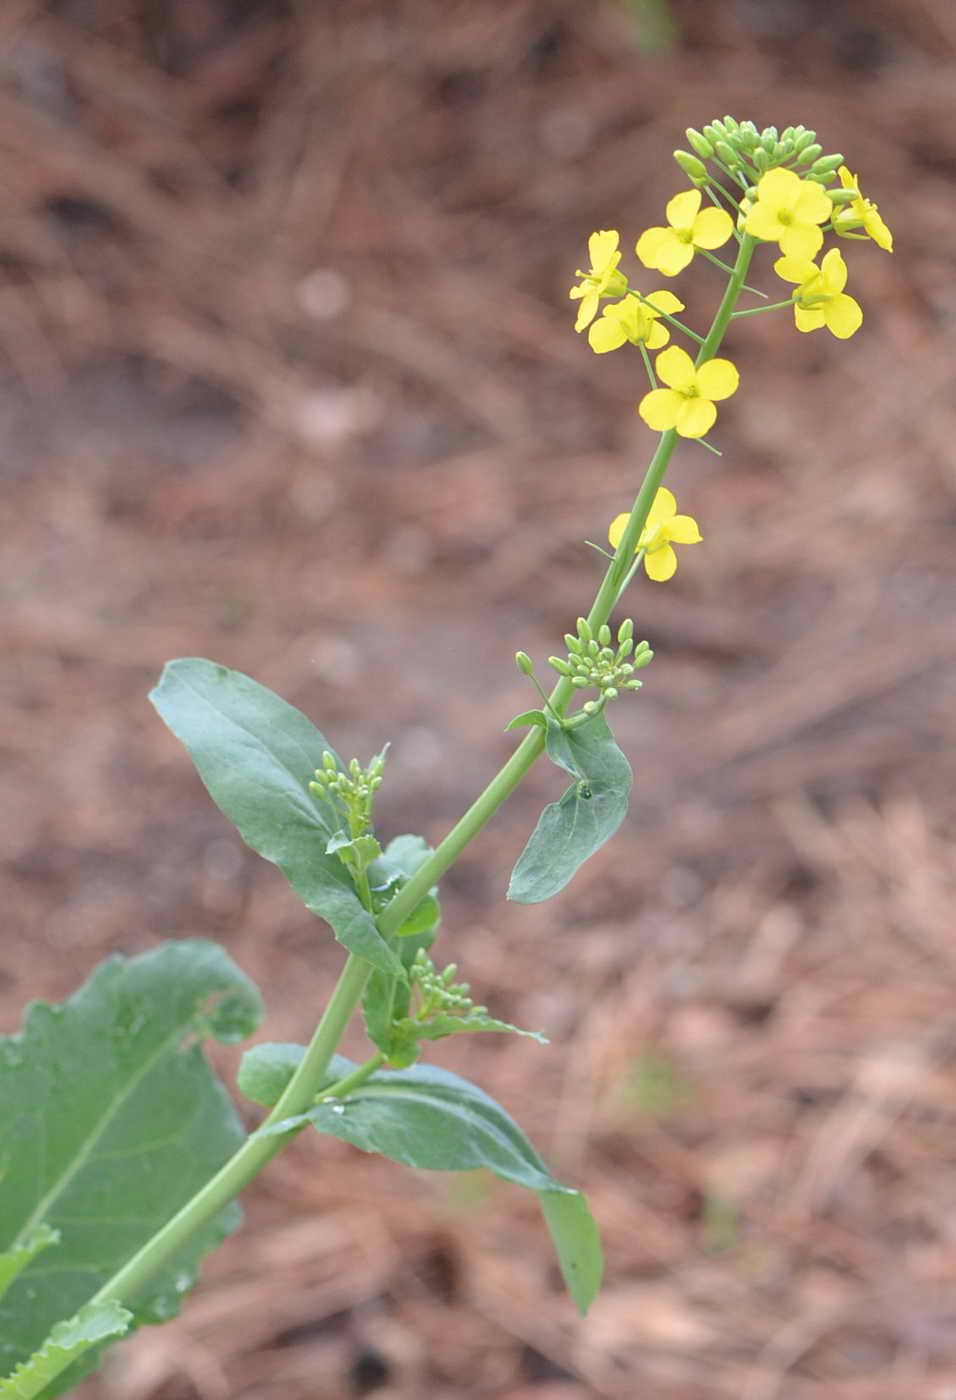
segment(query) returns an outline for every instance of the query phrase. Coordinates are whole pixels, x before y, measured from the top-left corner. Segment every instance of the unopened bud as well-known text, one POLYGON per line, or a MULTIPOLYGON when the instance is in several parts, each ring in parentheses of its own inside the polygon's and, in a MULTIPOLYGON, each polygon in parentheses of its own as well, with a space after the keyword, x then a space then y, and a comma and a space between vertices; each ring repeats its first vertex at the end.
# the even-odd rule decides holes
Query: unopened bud
POLYGON ((570 666, 568 662, 553 656, 548 658, 548 664, 552 666, 554 670, 564 677, 568 677, 572 674, 570 666))
POLYGON ((598 639, 602 646, 605 647, 610 643, 612 634, 610 628, 606 623, 600 627, 598 634, 598 639))
POLYGON ((617 637, 619 643, 624 643, 629 641, 633 636, 634 624, 632 619, 627 619, 619 626, 617 637))
POLYGON ((711 143, 704 135, 692 128, 688 128, 685 133, 689 144, 697 155, 704 160, 710 159, 713 155, 713 147, 711 143))
POLYGON ((593 634, 590 625, 585 618, 579 617, 576 624, 578 636, 584 642, 588 643, 593 639, 593 634))
POLYGON ((811 173, 815 175, 821 175, 836 171, 840 166, 844 164, 844 158, 842 154, 835 154, 826 156, 814 160, 812 167, 811 173))
POLYGON ((533 671, 533 663, 529 655, 525 652, 520 650, 515 653, 515 663, 517 668, 520 673, 526 676, 532 675, 533 671))
POLYGON ((709 179, 709 172, 701 160, 691 153, 678 149, 673 152, 673 157, 680 168, 691 180, 695 185, 707 183, 709 179))
POLYGON ((816 142, 816 132, 798 127, 794 129, 794 140, 795 148, 799 153, 805 150, 816 142))
POLYGON ((720 140, 715 143, 715 153, 720 160, 727 166, 734 167, 739 163, 736 155, 732 148, 725 142, 720 140))
POLYGON ((835 205, 840 206, 850 203, 859 198, 859 193, 856 189, 842 188, 827 191, 828 196, 835 205))
POLYGON ((810 165, 822 154, 823 146, 815 142, 806 145, 800 152, 797 159, 797 163, 803 165, 810 165))
POLYGON ((754 150, 752 154, 754 165, 760 174, 764 173, 771 167, 771 157, 762 146, 758 146, 754 150))

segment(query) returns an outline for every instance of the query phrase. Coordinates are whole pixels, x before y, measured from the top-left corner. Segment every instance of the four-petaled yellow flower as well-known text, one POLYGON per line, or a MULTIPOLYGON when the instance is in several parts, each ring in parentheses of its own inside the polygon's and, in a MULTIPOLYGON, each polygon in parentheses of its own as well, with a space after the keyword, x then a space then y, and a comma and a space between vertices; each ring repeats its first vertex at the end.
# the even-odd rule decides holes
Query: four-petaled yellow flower
POLYGON ((636 245, 637 256, 646 267, 658 270, 668 276, 675 276, 689 264, 698 249, 712 250, 721 247, 733 234, 733 223, 729 214, 724 210, 715 208, 700 209, 702 195, 699 189, 679 193, 667 203, 666 212, 669 227, 653 227, 643 232, 636 245))
MULTIPOLYGON (((689 516, 676 514, 676 499, 668 489, 661 487, 657 492, 635 550, 645 550, 644 565, 647 575, 654 581, 665 581, 673 576, 677 568, 677 556, 671 543, 685 544, 700 542, 702 538, 695 520, 689 516)), ((630 515, 625 513, 616 517, 609 528, 608 537, 613 549, 618 548, 630 515)))
POLYGON ((855 190, 858 197, 849 204, 834 212, 833 223, 834 231, 842 237, 853 236, 852 231, 862 225, 865 235, 872 239, 880 248, 893 253, 893 236, 878 211, 878 205, 863 197, 860 191, 858 177, 853 175, 846 166, 840 166, 838 173, 843 188, 855 190))
POLYGON ((658 349, 669 341, 669 330, 656 319, 663 313, 673 314, 684 309, 684 304, 667 289, 653 292, 643 301, 631 294, 622 300, 604 307, 602 317, 591 324, 588 337, 591 348, 600 355, 618 348, 626 342, 637 345, 643 342, 650 349, 658 349))
POLYGON ((640 402, 639 414, 651 429, 662 432, 674 428, 682 437, 697 438, 707 433, 718 415, 713 401, 727 398, 735 392, 739 383, 739 374, 732 361, 715 357, 696 368, 687 352, 673 345, 658 356, 655 366, 657 375, 669 388, 651 390, 640 402))
POLYGON ((757 198, 746 219, 745 229, 748 234, 766 241, 777 241, 783 256, 812 260, 823 243, 823 232, 819 226, 832 217, 834 206, 821 185, 814 181, 802 179, 791 170, 776 168, 764 173, 757 185, 757 198))
POLYGON ((774 265, 776 273, 786 281, 797 283, 794 311, 797 329, 806 332, 825 326, 838 338, 845 339, 853 335, 862 323, 863 313, 858 303, 843 291, 847 280, 847 268, 840 251, 834 248, 826 253, 819 267, 811 260, 788 257, 779 258, 774 265))
POLYGON ((591 234, 588 243, 590 266, 587 271, 577 270, 576 275, 583 279, 580 285, 573 287, 569 293, 570 299, 581 300, 574 329, 579 332, 589 325, 597 313, 601 298, 623 296, 628 290, 627 278, 617 270, 622 255, 619 249, 619 235, 617 231, 605 230, 591 234))

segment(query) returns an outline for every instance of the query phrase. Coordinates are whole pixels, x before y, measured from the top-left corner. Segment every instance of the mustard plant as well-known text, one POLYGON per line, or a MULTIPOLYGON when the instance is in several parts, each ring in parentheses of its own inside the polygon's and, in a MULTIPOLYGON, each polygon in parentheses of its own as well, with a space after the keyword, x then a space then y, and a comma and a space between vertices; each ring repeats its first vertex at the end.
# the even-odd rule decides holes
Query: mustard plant
POLYGON ((844 340, 859 330, 863 312, 846 290, 847 270, 839 243, 866 239, 891 252, 892 236, 855 176, 803 126, 763 130, 726 116, 695 132, 674 159, 690 186, 669 198, 663 222, 640 233, 633 248, 643 269, 673 280, 696 258, 712 264, 723 287, 708 325, 692 326, 681 297, 625 270, 619 232, 600 229, 588 240, 589 264, 569 293, 593 353, 637 352, 636 369, 648 380, 636 411, 658 439, 633 503, 610 523, 604 568, 589 609, 564 636, 564 653, 547 658, 558 679, 546 692, 524 650, 515 659, 540 701, 506 727, 527 730, 505 764, 434 849, 419 835, 405 833, 385 842, 375 827, 375 798, 387 777, 387 749, 364 764, 345 761, 306 716, 251 678, 201 658, 171 661, 150 697, 160 716, 186 748, 214 802, 256 852, 279 867, 302 902, 344 948, 342 972, 307 1045, 262 1043, 247 1051, 238 1076, 239 1091, 266 1111, 249 1134, 201 1050, 206 1037, 236 1041, 254 1032, 264 1012, 257 989, 220 947, 200 939, 166 943, 139 957, 110 959, 63 1005, 32 1004, 21 1033, 0 1040, 0 1368, 11 1372, 0 1393, 21 1400, 64 1393, 96 1364, 105 1346, 138 1326, 170 1318, 196 1280, 200 1259, 239 1223, 235 1197, 297 1134, 315 1130, 411 1167, 448 1171, 482 1167, 537 1193, 569 1292, 583 1314, 598 1292, 603 1264, 597 1229, 582 1193, 558 1181, 508 1113, 476 1085, 420 1058, 429 1043, 452 1035, 521 1032, 476 1003, 454 967, 432 961, 440 920, 439 881, 543 754, 571 780, 562 796, 545 807, 510 875, 508 899, 530 904, 556 896, 624 820, 633 774, 608 725, 609 708, 637 695, 653 652, 626 617, 612 630, 611 615, 641 569, 654 584, 669 581, 692 543, 691 568, 707 549, 695 518, 681 513, 663 480, 678 445, 706 440, 741 381, 732 359, 717 355, 729 330, 753 314, 789 310, 800 333, 824 328, 844 340), (788 293, 775 302, 747 281, 755 254, 766 254, 788 293), (337 1052, 343 1032, 360 1008, 370 1053, 358 1064, 337 1052), (816 261, 829 234, 838 241, 816 261))

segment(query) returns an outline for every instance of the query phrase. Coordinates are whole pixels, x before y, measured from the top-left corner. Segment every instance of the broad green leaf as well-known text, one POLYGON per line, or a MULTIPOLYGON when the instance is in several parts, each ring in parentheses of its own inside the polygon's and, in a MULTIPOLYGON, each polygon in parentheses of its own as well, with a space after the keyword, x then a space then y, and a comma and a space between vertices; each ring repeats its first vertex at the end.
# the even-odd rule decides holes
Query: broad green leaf
POLYGON ((44 1223, 40 1223, 30 1233, 20 1246, 6 1251, 0 1255, 0 1298, 5 1293, 18 1274, 43 1250, 58 1243, 60 1238, 59 1232, 51 1229, 44 1223))
POLYGON ((169 728, 186 747, 214 802, 237 828, 247 845, 280 868, 307 908, 328 922, 338 940, 350 951, 384 970, 402 975, 401 966, 360 901, 344 864, 326 850, 329 842, 339 832, 330 809, 313 798, 307 787, 330 744, 301 712, 247 676, 207 660, 192 658, 169 662, 150 699, 169 728))
POLYGON ((577 1307, 583 1314, 597 1292, 601 1275, 601 1251, 596 1227, 583 1195, 556 1182, 535 1149, 504 1109, 475 1085, 444 1069, 420 1064, 404 1070, 376 1073, 368 1082, 350 1092, 344 1101, 319 1103, 299 1118, 275 1125, 270 1131, 283 1132, 300 1121, 309 1121, 320 1131, 413 1168, 462 1171, 485 1167, 501 1177, 536 1191, 557 1251, 562 1272, 577 1307))
POLYGON ((55 1393, 47 1388, 67 1367, 78 1361, 91 1350, 125 1334, 132 1320, 132 1314, 114 1301, 85 1305, 75 1317, 59 1323, 53 1328, 44 1345, 26 1361, 20 1364, 8 1378, 0 1382, 0 1396, 5 1400, 31 1400, 38 1395, 55 1393))
POLYGON ((598 1230, 583 1193, 563 1191, 538 1191, 538 1197, 558 1258, 564 1280, 580 1314, 584 1316, 600 1290, 603 1269, 603 1255, 598 1230))
MULTIPOLYGON (((301 1116, 322 1132, 410 1167, 455 1171, 487 1167, 501 1177, 534 1190, 562 1190, 523 1133, 505 1111, 481 1089, 449 1071, 430 1065, 418 1065, 400 1071, 379 1071, 364 1084, 350 1092, 345 1103, 320 1102, 301 1116)), ((273 1127, 273 1131, 286 1130, 291 1119, 273 1127)))
MULTIPOLYGON (((255 1102, 271 1108, 277 1103, 306 1053, 306 1046, 292 1043, 262 1043, 253 1047, 244 1054, 238 1074, 238 1087, 243 1094, 255 1102)), ((343 1057, 334 1054, 324 1078, 324 1084, 331 1085, 354 1069, 354 1065, 343 1057)))
MULTIPOLYGON (((255 987, 218 946, 196 940, 166 944, 136 958, 115 957, 100 965, 80 991, 59 1006, 36 1002, 27 1009, 22 1033, 0 1039, 0 1248, 24 1249, 40 1221, 60 1234, 60 1243, 27 1265, 0 1301, 0 1375, 40 1348, 55 1322, 72 1317, 219 1168, 243 1141, 243 1130, 232 1103, 202 1054, 201 1043, 209 1034, 230 1043, 253 1032, 263 1010, 255 987)), ((199 1260, 239 1223, 239 1208, 231 1205, 200 1229, 129 1305, 137 1323, 162 1320, 177 1313, 183 1293, 193 1285, 199 1260)), ((51 1395, 67 1388, 95 1364, 95 1350, 68 1372, 51 1395)))
POLYGON ((616 744, 602 714, 597 714, 576 727, 566 728, 549 719, 545 745, 551 759, 576 779, 558 802, 547 805, 513 871, 508 891, 509 900, 531 904, 551 898, 565 887, 581 865, 617 831, 626 814, 632 775, 629 763, 616 744))

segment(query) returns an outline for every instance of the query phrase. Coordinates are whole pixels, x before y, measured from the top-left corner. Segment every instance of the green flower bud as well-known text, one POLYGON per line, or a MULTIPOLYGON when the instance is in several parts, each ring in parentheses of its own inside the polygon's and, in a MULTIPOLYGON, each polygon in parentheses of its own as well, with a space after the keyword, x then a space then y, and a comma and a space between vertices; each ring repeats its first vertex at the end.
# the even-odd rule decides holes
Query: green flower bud
POLYGON ((718 140, 715 144, 715 155, 722 161, 724 165, 734 168, 740 163, 735 152, 726 142, 718 140))
POLYGON ((548 664, 552 666, 561 676, 568 677, 572 675, 571 667, 568 662, 556 657, 552 656, 548 658, 548 664))
POLYGON ((797 163, 803 165, 811 165, 822 153, 822 146, 816 142, 805 146, 800 152, 797 159, 797 163))
POLYGON ((713 155, 713 147, 710 141, 703 135, 692 128, 688 128, 685 132, 688 142, 696 154, 704 160, 710 159, 713 155))
POLYGON ((576 675, 576 676, 571 677, 571 684, 576 688, 584 688, 590 685, 590 681, 587 676, 576 675))
POLYGON ((811 173, 815 175, 820 175, 836 171, 840 166, 844 164, 844 158, 842 154, 834 154, 816 159, 815 159, 812 166, 811 173))
POLYGON ((619 626, 617 637, 619 643, 624 643, 629 641, 633 636, 634 625, 632 619, 627 619, 619 626))
POLYGON ((591 628, 589 624, 585 618, 579 617, 576 624, 579 639, 587 643, 591 641, 593 636, 591 628))
POLYGON ((778 134, 775 126, 769 126, 764 129, 759 138, 760 144, 767 153, 772 155, 775 153, 778 142, 778 134))
POLYGON ((634 662, 635 669, 641 669, 647 666, 653 659, 655 653, 650 649, 640 653, 635 653, 634 662))
POLYGON ((859 197, 858 192, 854 190, 841 187, 841 188, 827 191, 828 196, 835 205, 840 206, 851 203, 859 197))
POLYGON ((711 146, 712 154, 710 158, 712 158, 716 142, 724 139, 726 134, 722 124, 718 122, 714 122, 707 125, 703 128, 703 133, 704 137, 711 146))
POLYGON ((611 640, 611 632, 610 628, 606 623, 600 627, 598 634, 598 639, 602 646, 603 647, 607 647, 611 640))
POLYGON ((520 673, 526 676, 532 675, 533 671, 533 663, 529 655, 525 652, 520 650, 515 653, 515 663, 517 668, 520 673))
POLYGON ((680 168, 691 180, 695 185, 707 183, 709 179, 709 173, 706 167, 700 159, 688 152, 678 149, 673 152, 673 157, 680 168))
POLYGON ((642 682, 637 679, 631 679, 624 682, 624 688, 631 690, 636 690, 642 687, 642 682))
POLYGON ((564 640, 569 653, 576 654, 580 653, 581 649, 581 643, 578 637, 569 633, 564 635, 564 640))
POLYGON ((805 150, 816 142, 816 133, 812 130, 796 127, 794 131, 795 148, 799 153, 805 150))
POLYGON ((762 146, 757 146, 753 153, 753 158, 754 164, 759 173, 763 174, 771 167, 771 159, 768 153, 762 146))
POLYGON ((337 764, 334 756, 329 750, 324 750, 322 757, 323 768, 329 772, 337 772, 337 764))
POLYGON ((737 132, 741 129, 741 125, 732 115, 726 115, 723 120, 723 125, 726 130, 732 134, 737 132))

